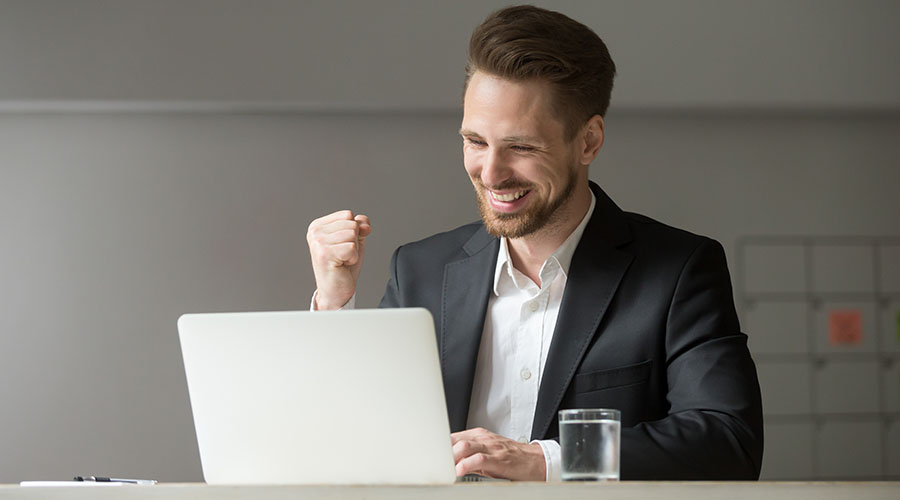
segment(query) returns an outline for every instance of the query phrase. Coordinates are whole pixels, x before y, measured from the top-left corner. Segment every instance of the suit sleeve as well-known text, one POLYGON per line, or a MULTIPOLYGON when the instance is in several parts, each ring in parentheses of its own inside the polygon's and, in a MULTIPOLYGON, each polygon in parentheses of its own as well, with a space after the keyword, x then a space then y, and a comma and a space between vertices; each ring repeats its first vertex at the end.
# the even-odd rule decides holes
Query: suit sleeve
POLYGON ((623 479, 759 479, 763 446, 762 407, 756 369, 747 347, 747 336, 741 333, 733 301, 731 285, 723 249, 716 241, 705 239, 687 260, 678 279, 668 313, 665 336, 668 415, 661 420, 641 423, 631 428, 622 429, 621 473, 623 479))
POLYGON ((379 308, 392 308, 401 307, 399 286, 398 285, 398 276, 397 272, 398 264, 398 255, 402 247, 399 247, 393 252, 390 263, 390 273, 388 282, 386 286, 385 292, 379 305, 379 308))

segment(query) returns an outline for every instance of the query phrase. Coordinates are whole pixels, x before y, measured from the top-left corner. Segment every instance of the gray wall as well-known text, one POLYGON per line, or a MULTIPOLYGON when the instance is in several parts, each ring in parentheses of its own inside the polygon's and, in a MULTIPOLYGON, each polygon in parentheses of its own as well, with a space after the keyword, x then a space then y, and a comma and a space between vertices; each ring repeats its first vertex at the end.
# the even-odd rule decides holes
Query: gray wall
MULTIPOLYGON (((360 305, 375 306, 385 282, 390 252, 398 245, 476 218, 470 187, 462 166, 458 136, 460 77, 468 33, 481 17, 502 2, 52 2, 0 1, 0 342, 0 483, 95 474, 150 476, 167 482, 202 479, 174 322, 183 312, 306 308, 314 285, 304 239, 307 224, 317 216, 344 207, 369 213, 375 225, 361 282, 360 305)), ((543 2, 593 26, 606 40, 620 69, 604 147, 591 172, 621 206, 723 241, 734 269, 739 238, 748 235, 898 235, 900 133, 900 44, 892 22, 900 12, 897 2, 543 2)), ((798 468, 775 453, 766 456, 765 478, 829 477, 822 467, 798 468)), ((900 477, 899 442, 888 457, 852 474, 857 478, 900 477)), ((809 457, 815 447, 780 427, 772 429, 784 448, 809 457)), ((765 387, 769 410, 791 396, 776 384, 765 387)), ((898 420, 887 413, 875 420, 892 429, 898 420)), ((848 381, 844 391, 871 380, 848 381)))
MULTIPOLYGON (((457 106, 460 93, 460 71, 471 30, 488 12, 509 2, 493 0, 436 1, 388 0, 373 1, 209 0, 109 0, 55 1, 3 0, 0 21, 0 100, 37 99, 80 99, 261 101, 331 109, 421 109, 457 106)), ((538 3, 563 11, 594 28, 608 44, 619 69, 614 105, 641 108, 713 106, 868 108, 900 107, 900 70, 896 48, 895 21, 900 15, 900 4, 891 0, 846 1, 836 0, 678 0, 547 1, 538 3)))

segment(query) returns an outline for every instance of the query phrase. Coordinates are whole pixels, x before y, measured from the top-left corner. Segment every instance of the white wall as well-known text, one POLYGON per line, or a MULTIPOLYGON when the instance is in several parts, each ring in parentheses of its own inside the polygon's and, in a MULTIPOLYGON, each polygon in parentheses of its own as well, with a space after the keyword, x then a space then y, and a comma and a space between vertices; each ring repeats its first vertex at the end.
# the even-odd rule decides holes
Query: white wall
MULTIPOLYGON (((183 312, 306 308, 313 284, 305 242, 306 225, 316 216, 344 206, 369 213, 375 226, 359 293, 362 306, 375 306, 385 283, 389 254, 397 245, 477 218, 457 139, 461 69, 468 32, 496 3, 463 2, 0 2, 0 305, 0 401, 0 482, 90 474, 151 476, 164 481, 195 481, 201 478, 174 320, 183 312)), ((894 2, 546 2, 593 26, 608 42, 620 69, 604 147, 591 173, 623 207, 722 240, 733 264, 737 239, 746 234, 897 235, 900 80, 894 2)))

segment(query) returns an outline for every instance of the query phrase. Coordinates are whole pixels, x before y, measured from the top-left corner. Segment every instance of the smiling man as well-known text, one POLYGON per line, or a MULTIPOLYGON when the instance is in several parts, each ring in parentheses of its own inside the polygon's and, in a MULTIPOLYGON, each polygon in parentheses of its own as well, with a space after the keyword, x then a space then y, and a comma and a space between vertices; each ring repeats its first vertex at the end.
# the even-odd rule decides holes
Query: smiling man
MULTIPOLYGON (((482 220, 396 249, 382 307, 426 307, 434 315, 458 476, 470 473, 520 480, 556 480, 560 475, 557 411, 569 408, 614 408, 622 411, 621 473, 622 479, 757 479, 762 458, 762 421, 760 395, 755 368, 737 320, 724 253, 719 243, 619 209, 600 187, 590 182, 587 170, 602 146, 615 67, 602 40, 589 28, 561 14, 524 5, 494 12, 474 31, 470 43, 461 131, 465 168, 473 184, 482 220)), ((344 210, 313 221, 307 234, 317 286, 312 308, 325 310, 352 306, 367 237, 373 230, 367 217, 344 210)))

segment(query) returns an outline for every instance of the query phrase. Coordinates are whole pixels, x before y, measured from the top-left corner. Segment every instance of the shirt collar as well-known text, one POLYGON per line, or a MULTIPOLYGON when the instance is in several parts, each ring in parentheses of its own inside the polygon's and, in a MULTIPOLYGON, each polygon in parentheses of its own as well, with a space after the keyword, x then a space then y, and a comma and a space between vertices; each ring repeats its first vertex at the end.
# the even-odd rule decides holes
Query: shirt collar
MULTIPOLYGON (((572 258, 589 220, 594 210, 596 203, 596 196, 591 191, 591 202, 587 212, 579 224, 562 244, 547 260, 542 267, 542 271, 551 260, 555 260, 563 274, 568 276, 570 266, 572 258)), ((508 248, 508 242, 506 237, 501 237, 497 262, 495 269, 493 285, 493 291, 495 295, 499 295, 499 284, 504 272, 516 283, 512 271, 512 266, 508 248)))

